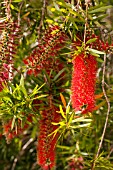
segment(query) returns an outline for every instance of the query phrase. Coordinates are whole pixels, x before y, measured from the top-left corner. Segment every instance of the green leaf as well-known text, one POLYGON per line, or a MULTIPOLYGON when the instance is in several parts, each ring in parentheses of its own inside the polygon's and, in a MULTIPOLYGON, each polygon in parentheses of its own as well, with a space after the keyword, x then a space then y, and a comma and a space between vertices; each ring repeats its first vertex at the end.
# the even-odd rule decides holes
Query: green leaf
POLYGON ((11 3, 10 5, 11 9, 15 9, 15 8, 11 3))
POLYGON ((24 79, 23 75, 21 75, 20 84, 20 86, 24 86, 24 79))
POLYGON ((77 122, 75 123, 80 122, 91 122, 93 120, 91 119, 86 119, 83 117, 79 117, 81 118, 77 118, 73 120, 72 119, 72 123, 74 123, 77 122))
POLYGON ((29 96, 30 97, 35 96, 38 92, 46 83, 42 84, 38 89, 38 85, 36 85, 32 92, 29 96))
POLYGON ((109 14, 105 14, 98 16, 94 18, 93 17, 93 21, 101 21, 101 20, 106 18, 108 15, 109 14))
POLYGON ((12 2, 18 3, 23 1, 21 0, 14 0, 12 2))
POLYGON ((47 95, 41 95, 39 96, 38 96, 32 99, 33 100, 43 98, 49 96, 47 95))
POLYGON ((88 44, 89 44, 96 41, 97 38, 92 38, 94 39, 90 39, 85 43, 88 44))
POLYGON ((103 60, 102 59, 98 57, 97 60, 98 62, 103 63, 105 61, 103 60))
POLYGON ((75 24, 75 22, 74 18, 69 16, 69 19, 72 23, 76 30, 78 30, 78 26, 75 24))
POLYGON ((60 112, 63 118, 66 119, 66 117, 61 105, 59 106, 60 108, 60 112))
POLYGON ((70 126, 70 128, 77 129, 78 128, 89 127, 90 125, 90 123, 85 123, 87 124, 83 124, 75 126, 70 126))
POLYGON ((72 112, 69 118, 68 124, 70 125, 72 122, 72 121, 74 114, 72 112))
POLYGON ((88 13, 93 14, 94 13, 98 13, 99 11, 99 13, 104 11, 110 8, 112 8, 112 5, 108 5, 110 6, 103 6, 93 10, 88 12, 88 13))
POLYGON ((47 22, 51 24, 53 24, 54 21, 51 19, 46 19, 46 23, 47 22))
POLYGON ((53 1, 54 7, 55 5, 56 10, 60 11, 60 9, 58 5, 54 2, 53 1))
POLYGON ((57 148, 68 150, 70 150, 70 146, 57 145, 57 148))
POLYGON ((61 123, 59 122, 57 123, 55 122, 50 123, 53 125, 59 125, 61 123))
POLYGON ((24 79, 23 75, 21 75, 20 86, 21 90, 25 96, 25 97, 29 96, 27 94, 27 90, 25 88, 24 83, 24 79))
POLYGON ((101 56, 97 54, 90 51, 90 54, 98 58, 101 56))
POLYGON ((66 108, 66 116, 70 111, 70 106, 69 106, 67 107, 66 108))
POLYGON ((60 128, 61 127, 58 128, 48 135, 48 136, 52 136, 52 134, 54 138, 55 136, 58 132, 60 128))
POLYGON ((91 52, 95 54, 101 54, 99 55, 103 54, 107 54, 105 52, 96 50, 91 48, 88 48, 89 52, 91 52))
POLYGON ((38 91, 47 83, 43 83, 37 90, 38 91))
POLYGON ((14 127, 15 121, 16 120, 16 116, 14 115, 11 126, 11 131, 14 127))
POLYGON ((65 68, 61 69, 63 70, 60 70, 58 74, 54 77, 53 81, 56 81, 61 74, 65 71, 65 68))

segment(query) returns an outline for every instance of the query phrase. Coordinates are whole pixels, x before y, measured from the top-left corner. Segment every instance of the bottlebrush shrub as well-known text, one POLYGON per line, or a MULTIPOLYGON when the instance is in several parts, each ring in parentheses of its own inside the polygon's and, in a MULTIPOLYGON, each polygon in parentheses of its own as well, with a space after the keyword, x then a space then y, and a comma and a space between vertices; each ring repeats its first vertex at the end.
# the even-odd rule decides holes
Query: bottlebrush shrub
POLYGON ((36 76, 41 70, 46 69, 46 71, 50 71, 50 68, 53 68, 53 64, 55 60, 55 57, 58 56, 58 52, 63 48, 67 39, 67 38, 66 34, 62 31, 60 29, 58 26, 50 26, 47 30, 42 38, 38 43, 39 43, 37 47, 38 48, 35 48, 30 56, 25 59, 24 58, 24 62, 29 68, 27 73, 30 74, 34 74, 36 76))
POLYGON ((2 124, 3 124, 3 134, 5 135, 7 143, 10 143, 11 140, 17 136, 18 136, 24 132, 29 126, 29 123, 33 122, 32 121, 32 114, 31 114, 27 117, 27 118, 26 122, 27 121, 23 126, 22 128, 21 126, 21 120, 18 119, 18 122, 16 122, 16 127, 15 125, 12 130, 12 124, 13 123, 12 119, 7 121, 8 122, 4 122, 4 120, 2 124))
MULTIPOLYGON (((71 87, 72 93, 71 97, 72 101, 72 106, 75 110, 76 111, 81 111, 81 113, 85 113, 93 111, 93 110, 95 106, 95 98, 94 94, 95 92, 96 76, 97 64, 95 56, 94 56, 89 53, 87 54, 85 51, 81 50, 82 51, 77 54, 74 54, 73 57, 73 67, 72 80, 71 87)), ((109 50, 109 46, 108 42, 104 43, 103 41, 99 39, 99 37, 93 34, 86 35, 86 45, 85 49, 87 49, 87 47, 98 50, 103 51, 107 51, 109 50), (93 39, 93 41, 90 40, 93 39), (89 43, 87 43, 88 42, 89 40, 89 43)), ((78 47, 80 47, 82 46, 83 38, 80 36, 78 36, 76 41, 73 43, 73 47, 77 52, 78 47)))
POLYGON ((47 107, 43 110, 41 112, 41 119, 39 123, 40 127, 39 128, 40 130, 38 138, 38 143, 37 147, 38 155, 37 154, 38 163, 42 168, 44 170, 48 170, 53 167, 55 166, 55 147, 57 140, 58 135, 54 136, 49 134, 51 134, 55 129, 56 131, 57 126, 52 125, 52 122, 57 122, 55 123, 59 122, 60 118, 60 114, 56 112, 57 110, 57 108, 56 107, 52 105, 52 106, 49 107, 51 108, 47 108, 47 107))

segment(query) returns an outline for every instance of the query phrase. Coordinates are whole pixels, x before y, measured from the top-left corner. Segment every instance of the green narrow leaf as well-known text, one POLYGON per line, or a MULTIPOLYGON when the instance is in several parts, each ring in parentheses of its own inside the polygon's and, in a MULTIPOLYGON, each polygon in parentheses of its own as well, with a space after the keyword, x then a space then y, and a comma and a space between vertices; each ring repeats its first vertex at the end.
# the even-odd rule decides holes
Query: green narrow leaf
POLYGON ((20 84, 20 86, 24 86, 24 79, 23 75, 21 75, 20 84))
POLYGON ((98 58, 100 57, 100 55, 92 52, 90 50, 90 54, 98 58))
POLYGON ((11 3, 10 5, 11 9, 15 9, 15 8, 11 3))
POLYGON ((47 83, 43 83, 37 90, 38 91, 47 83))
POLYGON ((18 3, 22 1, 23 0, 13 0, 12 2, 18 3))
POLYGON ((32 99, 33 100, 43 98, 49 96, 47 95, 41 95, 39 96, 38 96, 32 99))
POLYGON ((33 89, 32 94, 30 95, 31 98, 32 96, 36 95, 38 92, 46 83, 43 84, 38 88, 38 85, 35 86, 35 88, 33 89), (38 88, 38 89, 37 88, 38 88))
POLYGON ((108 6, 99 7, 99 8, 93 10, 88 12, 88 13, 93 14, 91 13, 96 13, 104 11, 110 8, 112 8, 112 5, 108 5, 108 6))
POLYGON ((61 123, 59 122, 57 123, 55 122, 50 123, 53 125, 59 125, 61 123))
POLYGON ((94 39, 90 39, 85 43, 88 44, 89 44, 96 41, 97 38, 92 38, 94 39))
POLYGON ((20 89, 23 93, 25 96, 25 97, 29 96, 27 94, 27 90, 25 88, 24 83, 24 79, 23 75, 21 75, 20 84, 20 89))
POLYGON ((60 70, 58 74, 54 77, 53 81, 56 81, 61 74, 65 71, 65 68, 61 69, 63 70, 60 70))
POLYGON ((103 60, 102 59, 98 57, 97 60, 98 62, 103 63, 105 61, 103 60))
POLYGON ((93 120, 91 119, 86 119, 83 117, 79 117, 81 118, 77 118, 73 120, 72 119, 72 123, 79 122, 91 122, 93 120))
POLYGON ((59 106, 60 108, 60 112, 63 118, 66 119, 66 117, 61 105, 59 106))
POLYGON ((67 107, 66 108, 66 116, 70 111, 70 106, 69 106, 67 107))
POLYGON ((11 131, 14 127, 15 121, 16 120, 16 116, 14 115, 11 126, 11 131))
POLYGON ((96 54, 107 54, 105 52, 96 50, 91 48, 88 48, 89 51, 96 54))
POLYGON ((60 11, 60 9, 58 5, 54 2, 53 2, 56 9, 56 10, 60 11))
POLYGON ((85 123, 87 124, 83 124, 75 126, 70 126, 70 128, 77 129, 77 128, 81 128, 90 126, 91 123, 85 123))
POLYGON ((72 113, 69 118, 69 122, 68 120, 69 126, 72 122, 72 121, 74 114, 72 113))

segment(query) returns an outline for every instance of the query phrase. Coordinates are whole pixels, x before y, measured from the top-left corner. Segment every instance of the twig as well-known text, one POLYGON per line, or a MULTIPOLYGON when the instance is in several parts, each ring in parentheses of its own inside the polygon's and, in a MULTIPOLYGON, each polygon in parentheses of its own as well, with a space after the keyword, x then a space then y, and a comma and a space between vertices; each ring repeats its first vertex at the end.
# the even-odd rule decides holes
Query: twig
POLYGON ((18 17, 17 15, 18 21, 18 26, 20 26, 20 22, 21 20, 20 15, 22 7, 24 2, 22 1, 19 5, 20 9, 19 7, 18 17))
POLYGON ((9 20, 11 19, 11 9, 10 11, 11 0, 10 1, 6 0, 4 0, 4 4, 6 5, 5 13, 8 21, 9 20))
POLYGON ((30 138, 26 144, 25 142, 25 144, 22 148, 22 149, 19 154, 14 160, 11 170, 15 170, 15 169, 17 162, 24 153, 25 151, 28 147, 34 140, 33 138, 30 138))
POLYGON ((38 39, 40 39, 40 36, 43 23, 45 15, 46 8, 47 2, 47 0, 43 0, 43 4, 41 18, 40 23, 38 29, 38 39))
POLYGON ((102 135, 101 140, 99 144, 98 150, 93 163, 92 168, 91 170, 94 170, 95 166, 96 159, 98 158, 100 152, 100 148, 101 149, 105 134, 108 122, 109 115, 110 111, 110 103, 105 90, 105 76, 106 62, 106 53, 104 56, 103 70, 102 83, 102 87, 103 93, 107 103, 108 107, 106 117, 105 123, 102 135))
POLYGON ((85 49, 86 38, 86 34, 88 22, 88 1, 85 1, 86 9, 86 13, 85 22, 84 35, 84 47, 85 49))
POLYGON ((111 154, 112 152, 113 154, 113 149, 112 147, 107 157, 108 160, 111 154))

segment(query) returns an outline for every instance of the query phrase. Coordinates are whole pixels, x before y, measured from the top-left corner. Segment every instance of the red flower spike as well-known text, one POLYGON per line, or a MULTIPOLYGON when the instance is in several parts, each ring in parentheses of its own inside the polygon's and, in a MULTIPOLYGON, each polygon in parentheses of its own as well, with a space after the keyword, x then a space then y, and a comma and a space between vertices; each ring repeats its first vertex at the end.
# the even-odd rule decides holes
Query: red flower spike
MULTIPOLYGON (((72 83, 71 87, 72 93, 72 97, 71 95, 72 101, 72 106, 75 110, 76 111, 80 111, 83 113, 92 112, 95 106, 95 99, 94 95, 95 91, 96 77, 97 63, 95 57, 90 54, 87 55, 87 57, 84 53, 84 51, 81 52, 81 53, 77 55, 73 55, 73 64, 72 83)), ((91 32, 87 32, 86 38, 85 42, 93 38, 97 38, 96 39, 95 41, 88 44, 86 42, 86 47, 92 48, 97 50, 102 51, 104 50, 105 52, 109 50, 110 46, 109 46, 108 42, 105 42, 100 39, 99 36, 94 35, 96 34, 91 34, 91 32)), ((77 46, 82 46, 83 38, 83 36, 81 35, 77 35, 76 40, 77 41, 73 42, 73 47, 76 51, 78 49, 77 46)))
POLYGON ((94 97, 95 89, 96 77, 97 63, 94 56, 91 55, 85 56, 83 52, 81 55, 75 56, 75 59, 73 61, 73 68, 72 79, 72 83, 71 87, 72 93, 71 100, 72 98, 72 106, 75 110, 76 111, 81 111, 83 113, 91 112, 93 109, 95 105, 95 95, 94 97))
MULTIPOLYGON (((11 20, 4 22, 4 21, 0 23, 0 30, 1 32, 2 30, 1 34, 1 41, 0 43, 1 47, 0 52, 1 56, 1 60, 3 61, 0 65, 0 73, 2 73, 2 77, 0 74, 0 91, 4 90, 3 89, 2 82, 5 83, 13 78, 12 77, 11 75, 9 78, 10 67, 13 67, 10 65, 13 65, 13 58, 16 53, 15 51, 16 51, 17 46, 17 42, 19 38, 18 35, 20 32, 20 28, 19 30, 18 24, 17 22, 13 22, 11 20), (2 27, 1 26, 2 23, 2 27), (1 27, 2 29, 1 31, 1 27)), ((13 75, 13 72, 12 73, 13 75)))
POLYGON ((60 116, 57 112, 56 114, 57 107, 56 109, 53 105, 52 107, 47 109, 43 110, 41 114, 42 118, 39 123, 40 127, 40 130, 38 140, 38 144, 37 148, 38 152, 37 159, 38 159, 38 163, 42 168, 44 170, 48 170, 53 167, 55 166, 55 147, 57 140, 58 136, 57 134, 54 138, 53 135, 49 136, 48 135, 52 133, 57 127, 54 125, 52 125, 52 122, 59 122, 60 118, 60 116))
MULTIPOLYGON (((57 26, 52 26, 50 27, 49 27, 45 34, 42 38, 37 47, 37 48, 34 49, 31 55, 27 58, 23 60, 24 64, 25 64, 30 67, 29 68, 27 73, 34 74, 36 76, 38 75, 41 70, 47 68, 45 69, 49 70, 51 69, 49 64, 52 63, 50 64, 54 63, 55 57, 56 56, 57 56, 59 51, 63 48, 67 39, 67 37, 64 32, 60 31, 60 28, 57 26), (31 69, 33 69, 33 72, 31 72, 31 69)), ((53 70, 53 67, 52 68, 53 70)))

